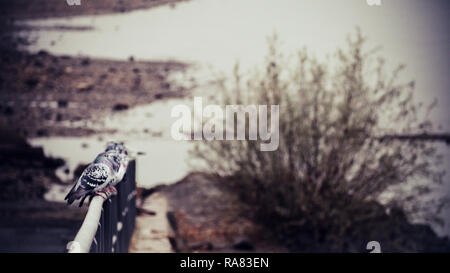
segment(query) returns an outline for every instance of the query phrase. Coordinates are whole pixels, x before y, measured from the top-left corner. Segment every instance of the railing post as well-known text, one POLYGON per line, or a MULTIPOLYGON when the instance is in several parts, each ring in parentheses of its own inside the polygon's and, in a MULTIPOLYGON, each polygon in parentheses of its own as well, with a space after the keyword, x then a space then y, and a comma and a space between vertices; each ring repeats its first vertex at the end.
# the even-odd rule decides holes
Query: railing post
POLYGON ((128 252, 128 250, 134 230, 135 226, 136 214, 136 184, 135 180, 136 172, 136 162, 132 161, 129 165, 129 174, 127 177, 128 181, 127 186, 128 189, 126 197, 126 204, 127 210, 126 219, 123 223, 127 226, 125 234, 126 236, 125 243, 125 251, 128 252))

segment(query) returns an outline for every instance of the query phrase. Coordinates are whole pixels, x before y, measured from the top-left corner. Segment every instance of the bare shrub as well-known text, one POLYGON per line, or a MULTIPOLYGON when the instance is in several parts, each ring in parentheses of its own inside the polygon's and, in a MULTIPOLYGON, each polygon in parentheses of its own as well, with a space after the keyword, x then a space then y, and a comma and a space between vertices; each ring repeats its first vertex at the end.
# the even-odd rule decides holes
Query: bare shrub
POLYGON ((361 205, 373 203, 390 186, 404 183, 415 176, 440 183, 443 175, 434 167, 439 157, 433 145, 425 142, 386 140, 379 139, 385 134, 403 134, 425 132, 433 129, 431 121, 421 118, 428 109, 413 101, 415 82, 400 82, 400 73, 404 69, 402 65, 392 71, 387 71, 384 59, 377 56, 377 50, 365 50, 366 38, 358 31, 348 38, 348 48, 339 50, 324 61, 320 61, 303 49, 294 56, 284 57, 278 50, 276 37, 270 40, 264 68, 246 77, 241 75, 236 67, 232 85, 223 80, 219 84, 223 97, 221 104, 248 104, 280 105, 280 144, 278 150, 271 152, 260 152, 260 141, 204 141, 194 151, 195 156, 207 162, 209 171, 220 175, 235 188, 240 196, 254 206, 260 219, 275 229, 294 225, 310 230, 316 240, 325 240, 342 235, 357 221, 363 221, 375 216, 361 205))

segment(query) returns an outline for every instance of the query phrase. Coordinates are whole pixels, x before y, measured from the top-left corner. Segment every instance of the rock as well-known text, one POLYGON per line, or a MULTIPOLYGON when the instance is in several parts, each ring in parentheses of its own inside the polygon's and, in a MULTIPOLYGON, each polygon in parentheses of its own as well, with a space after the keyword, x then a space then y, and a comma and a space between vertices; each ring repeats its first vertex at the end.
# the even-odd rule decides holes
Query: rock
POLYGON ((14 115, 15 111, 14 110, 11 106, 7 106, 4 110, 3 112, 5 114, 3 115, 10 116, 14 115))
POLYGON ((147 198, 153 194, 157 192, 162 190, 168 186, 163 184, 162 185, 158 185, 153 187, 149 189, 143 188, 138 188, 138 195, 141 200, 143 200, 147 198))
POLYGON ((44 50, 40 50, 37 54, 39 56, 47 56, 50 54, 48 52, 44 50))
POLYGON ((38 60, 37 60, 34 62, 34 66, 37 67, 41 68, 44 67, 44 63, 42 61, 38 60))
POLYGON ((68 105, 68 101, 66 100, 58 100, 58 107, 62 108, 66 108, 68 105))
POLYGON ((167 82, 163 82, 162 84, 161 82, 161 88, 166 89, 170 89, 171 85, 171 84, 167 82))
POLYGON ((81 82, 77 84, 76 89, 81 92, 89 91, 93 89, 94 87, 95 86, 91 84, 86 82, 81 82))
POLYGON ((48 131, 45 129, 41 129, 43 128, 39 129, 36 131, 37 136, 40 137, 46 136, 48 135, 48 131))
POLYGON ((138 207, 137 210, 138 215, 146 215, 155 216, 157 213, 155 211, 149 210, 142 208, 138 207))
POLYGON ((171 228, 172 228, 172 229, 176 234, 178 231, 178 227, 177 220, 175 216, 174 212, 170 211, 168 211, 166 215, 171 228))
POLYGON ((141 77, 140 79, 139 74, 134 80, 134 87, 132 88, 137 89, 138 89, 141 83, 141 77))
POLYGON ((151 133, 152 137, 162 137, 163 133, 161 132, 153 132, 151 133))
MULTIPOLYGON (((43 162, 43 166, 49 169, 55 169, 60 167, 64 165, 65 164, 65 160, 60 158, 46 158, 42 160, 43 162)), ((42 157, 45 157, 43 152, 42 148, 40 148, 42 152, 42 157)))
POLYGON ((72 73, 73 70, 72 67, 68 66, 64 68, 64 72, 68 74, 72 73))
POLYGON ((255 249, 252 243, 246 238, 241 238, 237 239, 235 244, 233 246, 234 249, 244 251, 252 251, 255 249))
POLYGON ((59 122, 63 120, 63 117, 61 113, 57 113, 55 119, 58 123, 59 122))
POLYGON ((44 119, 48 120, 52 120, 53 118, 52 114, 50 113, 45 113, 44 115, 43 113, 44 119))
POLYGON ((28 78, 25 82, 25 83, 30 89, 34 88, 38 85, 39 81, 39 79, 32 77, 33 78, 28 78))
POLYGON ((90 65, 90 59, 89 58, 85 58, 81 61, 81 65, 83 66, 87 66, 90 65))
POLYGON ((214 247, 212 243, 210 242, 200 242, 202 243, 192 244, 194 245, 189 245, 189 249, 196 251, 202 251, 209 250, 213 250, 214 247))
POLYGON ((128 110, 129 106, 126 104, 119 103, 119 104, 114 105, 113 109, 111 110, 116 111, 121 111, 128 110))

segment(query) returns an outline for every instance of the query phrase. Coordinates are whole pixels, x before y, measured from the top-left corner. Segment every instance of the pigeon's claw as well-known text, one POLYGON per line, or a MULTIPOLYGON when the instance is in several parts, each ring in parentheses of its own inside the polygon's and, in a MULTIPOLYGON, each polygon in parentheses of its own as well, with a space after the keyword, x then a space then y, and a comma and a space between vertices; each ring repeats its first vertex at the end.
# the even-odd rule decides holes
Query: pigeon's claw
POLYGON ((113 186, 109 186, 101 190, 96 192, 95 194, 100 196, 106 200, 107 199, 115 195, 117 195, 117 189, 113 186))

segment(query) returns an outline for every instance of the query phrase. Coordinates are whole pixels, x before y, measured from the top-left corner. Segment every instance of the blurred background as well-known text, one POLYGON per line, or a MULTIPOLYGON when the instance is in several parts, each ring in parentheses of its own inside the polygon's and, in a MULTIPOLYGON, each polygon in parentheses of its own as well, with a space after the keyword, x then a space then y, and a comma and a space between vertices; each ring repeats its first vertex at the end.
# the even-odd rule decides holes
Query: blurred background
POLYGON ((140 212, 130 252, 248 251, 279 252, 365 252, 368 241, 379 241, 384 252, 450 252, 450 176, 446 173, 450 166, 450 99, 448 14, 450 6, 446 0, 411 0, 381 1, 381 5, 370 5, 364 0, 301 0, 186 0, 81 0, 81 5, 70 6, 63 0, 0 0, 1 26, 0 95, 0 186, 0 252, 63 252, 82 221, 87 208, 67 207, 63 200, 74 181, 110 140, 124 141, 137 163, 137 181, 140 212), (259 152, 259 144, 249 141, 174 141, 171 136, 171 107, 180 104, 193 105, 194 95, 214 104, 280 104, 280 148, 273 152, 259 152))

